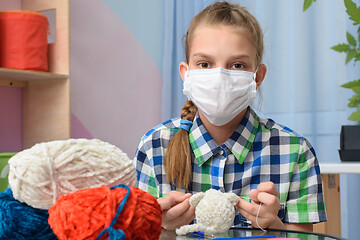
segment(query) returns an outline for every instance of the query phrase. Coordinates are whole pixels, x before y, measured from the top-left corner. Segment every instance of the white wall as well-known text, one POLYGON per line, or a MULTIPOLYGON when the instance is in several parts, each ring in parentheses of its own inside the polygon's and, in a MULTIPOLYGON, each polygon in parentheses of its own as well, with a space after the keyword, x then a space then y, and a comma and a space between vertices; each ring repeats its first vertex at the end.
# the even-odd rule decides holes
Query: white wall
POLYGON ((162 43, 158 40, 163 38, 161 30, 164 23, 162 16, 162 1, 112 1, 90 0, 70 0, 71 22, 71 66, 70 73, 71 95, 72 127, 72 137, 98 138, 112 143, 128 154, 131 159, 134 155, 141 137, 154 126, 160 123, 161 117, 162 77, 157 63, 162 57, 162 43), (141 30, 151 28, 152 34, 141 30), (153 14, 147 15, 143 13, 144 9, 153 14))

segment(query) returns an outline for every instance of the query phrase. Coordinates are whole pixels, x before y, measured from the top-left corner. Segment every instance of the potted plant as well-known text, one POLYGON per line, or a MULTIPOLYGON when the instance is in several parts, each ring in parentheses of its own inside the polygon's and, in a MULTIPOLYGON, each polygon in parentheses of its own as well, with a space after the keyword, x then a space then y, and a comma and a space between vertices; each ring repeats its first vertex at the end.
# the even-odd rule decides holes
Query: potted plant
POLYGON ((9 169, 8 160, 17 153, 14 152, 0 152, 0 193, 8 188, 8 179, 9 169))
MULTIPOLYGON (((348 108, 354 108, 355 110, 347 119, 359 123, 356 125, 346 125, 342 126, 341 130, 340 143, 340 148, 339 152, 341 160, 344 161, 360 160, 360 79, 354 80, 340 86, 346 88, 353 90, 354 95, 349 99, 348 108)), ((353 0, 344 0, 344 2, 349 19, 353 22, 354 25, 358 25, 357 34, 355 38, 350 32, 346 32, 347 43, 341 43, 336 45, 330 48, 336 51, 342 53, 342 52, 346 53, 345 65, 354 59, 354 66, 360 59, 360 9, 353 0)), ((303 11, 305 11, 317 0, 305 0, 304 2, 303 11)))

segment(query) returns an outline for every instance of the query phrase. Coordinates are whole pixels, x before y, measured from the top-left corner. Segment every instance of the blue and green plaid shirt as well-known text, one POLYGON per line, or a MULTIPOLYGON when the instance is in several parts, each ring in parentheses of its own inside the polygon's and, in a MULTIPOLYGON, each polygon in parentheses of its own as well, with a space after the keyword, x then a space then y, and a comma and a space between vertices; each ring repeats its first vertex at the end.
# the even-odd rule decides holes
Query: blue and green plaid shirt
MULTIPOLYGON (((313 148, 307 140, 290 129, 280 125, 269 119, 259 118, 250 106, 243 120, 228 140, 221 146, 217 144, 204 127, 198 115, 195 118, 189 133, 189 139, 192 150, 192 180, 189 190, 178 189, 167 182, 164 161, 165 153, 171 138, 179 129, 180 123, 180 118, 167 121, 152 129, 144 135, 139 144, 134 160, 135 167, 137 171, 137 187, 149 193, 158 198, 164 196, 172 190, 195 193, 205 191, 211 188, 219 189, 223 192, 232 192, 242 197, 248 198, 250 190, 257 188, 259 183, 270 181, 274 183, 279 193, 281 208, 278 215, 283 222, 292 223, 313 223, 326 221, 326 217, 319 166, 313 148)), ((247 226, 251 223, 237 212, 234 222, 234 226, 247 226)))

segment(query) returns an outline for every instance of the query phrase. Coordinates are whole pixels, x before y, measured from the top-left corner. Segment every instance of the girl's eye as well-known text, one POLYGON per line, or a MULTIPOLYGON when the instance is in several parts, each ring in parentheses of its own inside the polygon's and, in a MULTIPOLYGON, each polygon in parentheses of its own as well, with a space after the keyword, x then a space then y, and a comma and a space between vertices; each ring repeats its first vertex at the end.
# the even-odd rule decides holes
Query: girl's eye
POLYGON ((241 69, 245 68, 245 65, 240 63, 236 63, 232 65, 231 68, 232 69, 240 70, 241 69))
POLYGON ((210 68, 210 64, 206 63, 207 62, 203 62, 198 64, 200 68, 210 68))

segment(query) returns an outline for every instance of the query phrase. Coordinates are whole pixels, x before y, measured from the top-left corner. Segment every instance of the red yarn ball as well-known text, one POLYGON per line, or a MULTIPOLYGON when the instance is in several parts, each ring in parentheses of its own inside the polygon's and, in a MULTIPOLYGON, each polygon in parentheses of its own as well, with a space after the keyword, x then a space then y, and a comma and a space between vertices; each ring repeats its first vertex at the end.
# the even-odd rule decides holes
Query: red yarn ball
MULTIPOLYGON (((49 210, 49 217, 48 221, 53 231, 58 238, 64 240, 95 239, 98 237, 99 233, 108 227, 113 219, 122 200, 127 192, 125 188, 119 187, 112 189, 106 186, 102 186, 97 188, 89 188, 80 190, 61 196, 49 210)), ((159 239, 161 233, 162 211, 156 199, 148 193, 131 185, 130 190, 130 194, 114 226, 114 229, 120 229, 124 231, 127 239, 142 240, 140 239, 148 240, 159 239)), ((100 239, 108 239, 108 233, 105 233, 100 239)))

